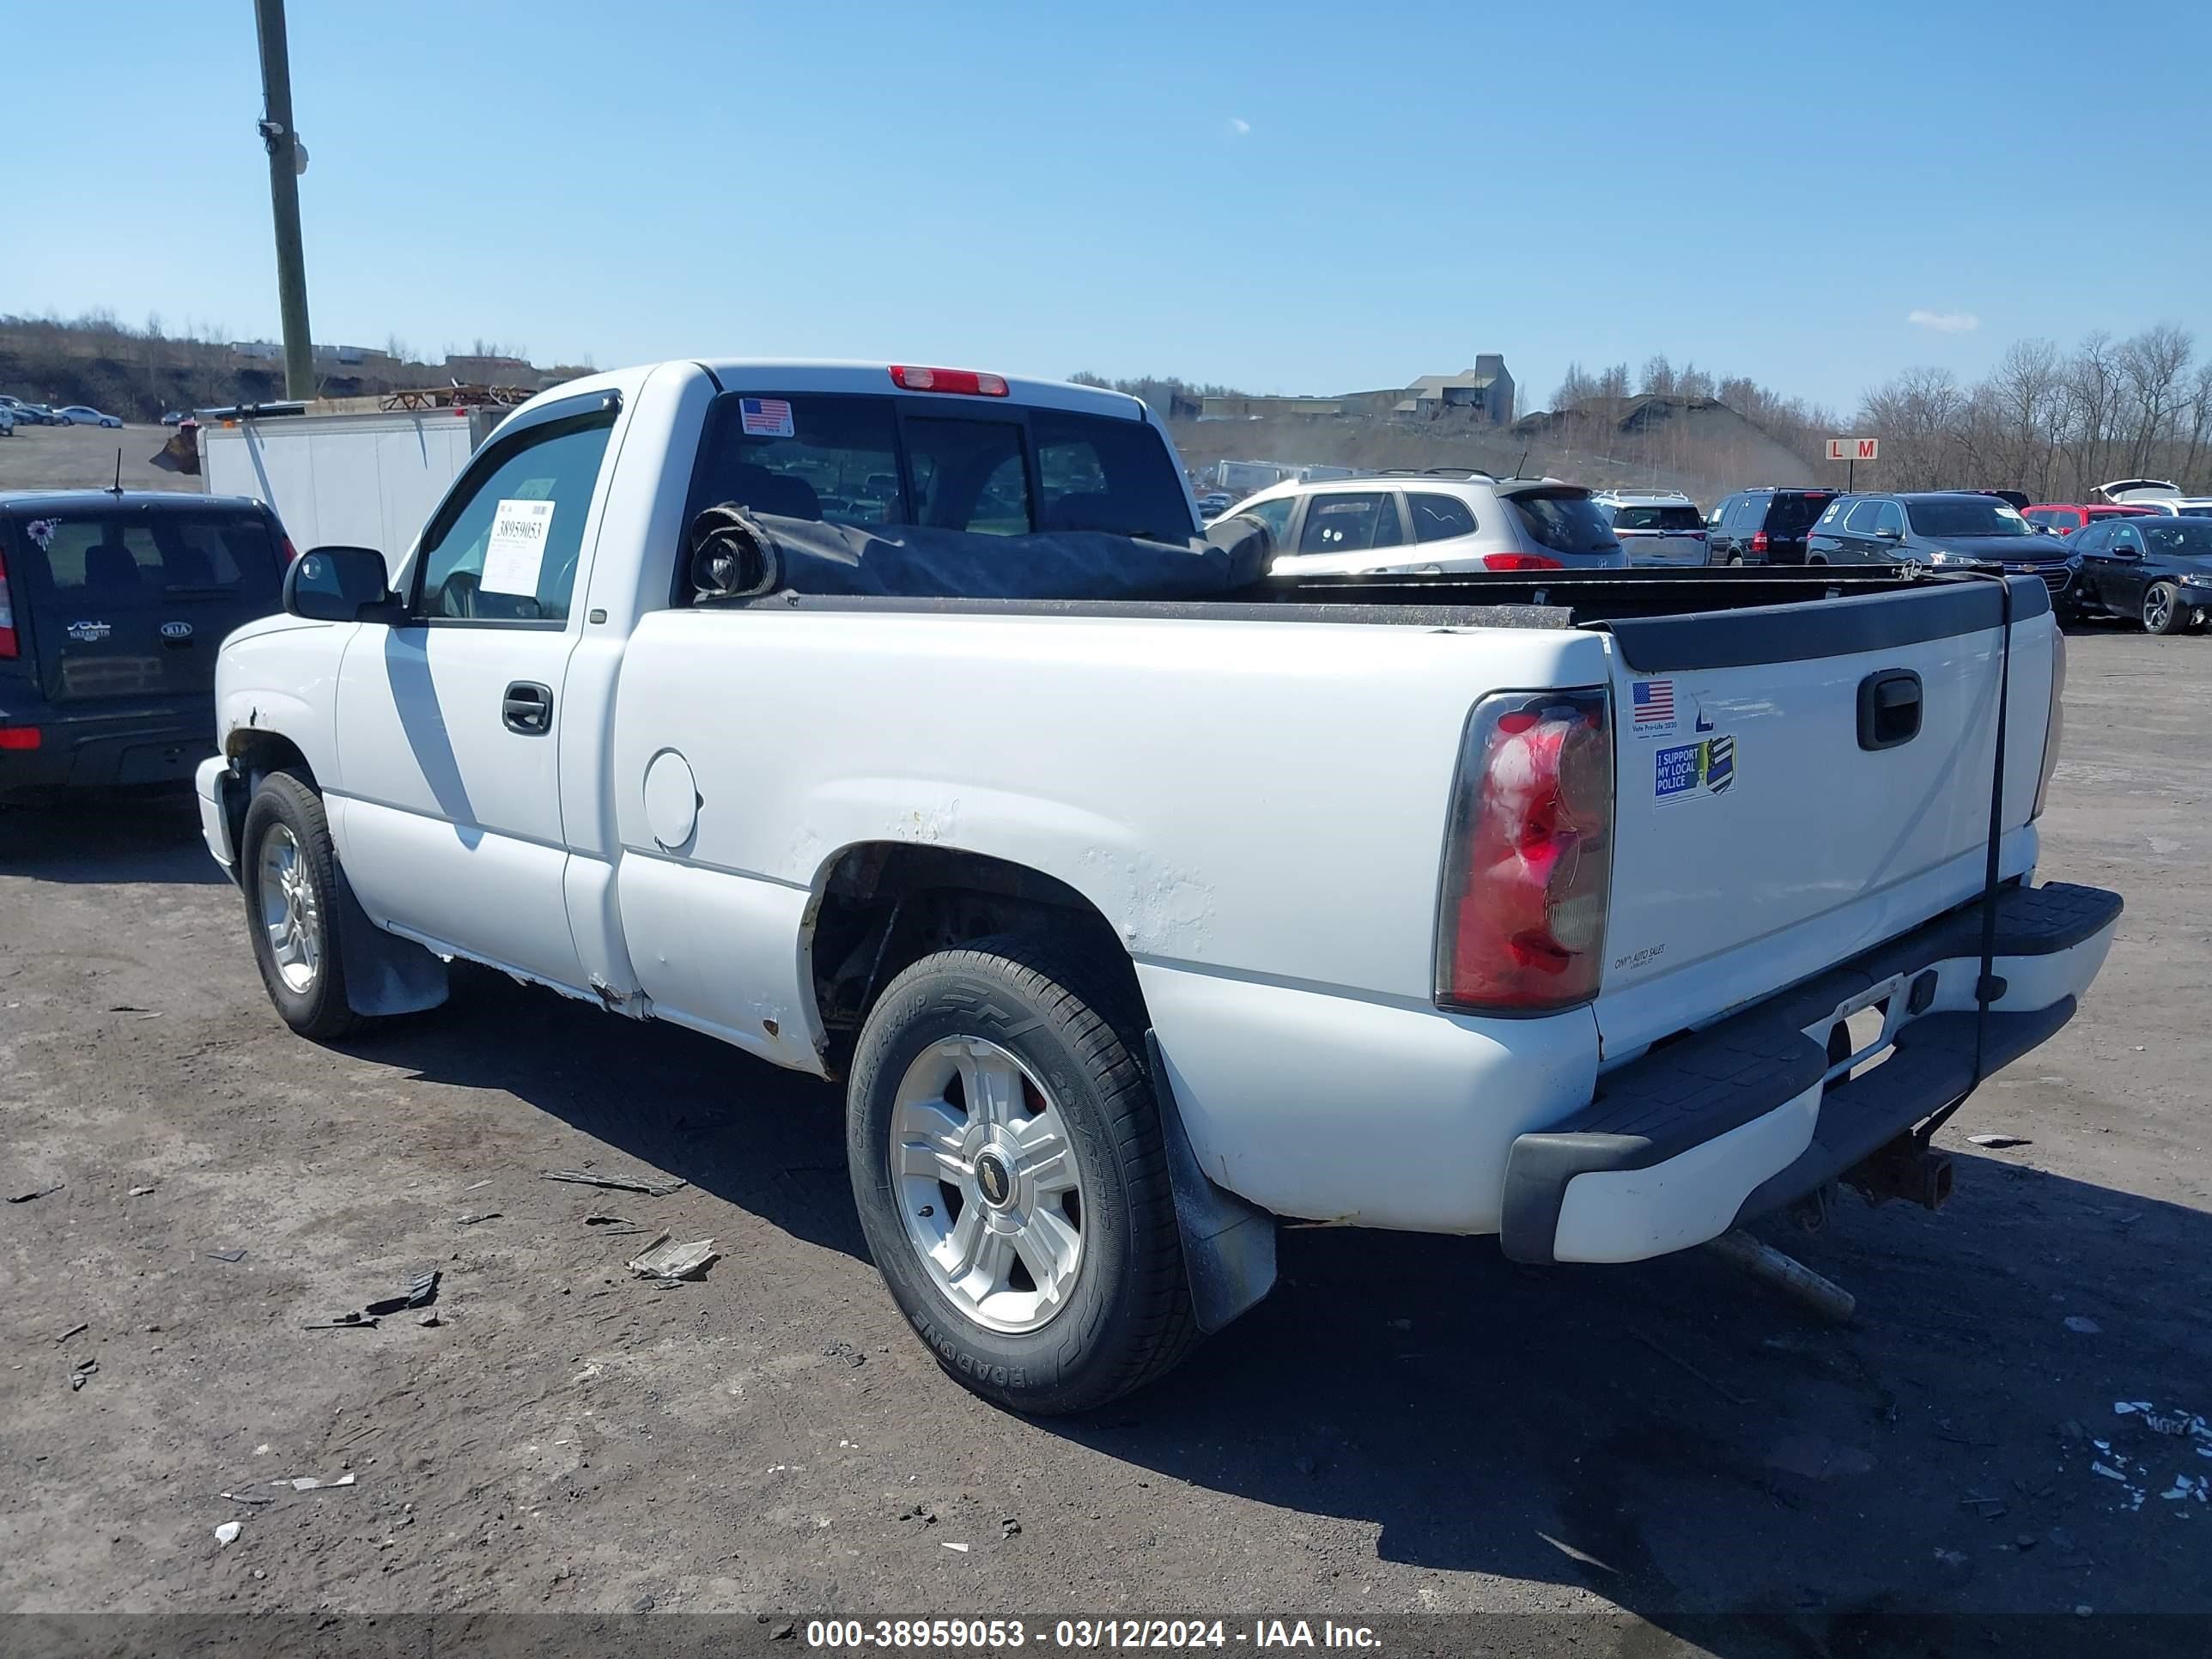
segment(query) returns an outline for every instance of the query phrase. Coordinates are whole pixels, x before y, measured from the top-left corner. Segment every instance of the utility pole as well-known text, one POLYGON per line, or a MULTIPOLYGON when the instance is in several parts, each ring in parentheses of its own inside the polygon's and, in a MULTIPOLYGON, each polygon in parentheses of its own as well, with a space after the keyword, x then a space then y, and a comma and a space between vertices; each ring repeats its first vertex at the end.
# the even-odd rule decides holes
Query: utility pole
POLYGON ((287 397, 296 399, 312 398, 315 386, 296 179, 307 160, 294 125, 283 0, 254 0, 265 112, 258 127, 269 155, 287 397))

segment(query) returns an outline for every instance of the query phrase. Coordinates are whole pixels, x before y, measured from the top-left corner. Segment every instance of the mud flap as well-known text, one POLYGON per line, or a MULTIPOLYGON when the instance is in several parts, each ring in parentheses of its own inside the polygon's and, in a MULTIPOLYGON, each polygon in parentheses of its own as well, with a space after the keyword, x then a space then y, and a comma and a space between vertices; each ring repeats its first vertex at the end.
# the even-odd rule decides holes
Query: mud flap
POLYGON ((1276 1224, 1273 1216, 1213 1183, 1200 1168, 1184 1127, 1154 1032, 1147 1030, 1146 1043, 1195 1322, 1209 1335, 1223 1328, 1267 1295, 1276 1280, 1276 1224))
POLYGON ((417 1012, 443 1005, 449 993, 447 963, 426 948, 378 928, 361 907, 341 866, 337 870, 340 915, 339 937, 348 1005, 354 1012, 365 1016, 386 1016, 417 1012))

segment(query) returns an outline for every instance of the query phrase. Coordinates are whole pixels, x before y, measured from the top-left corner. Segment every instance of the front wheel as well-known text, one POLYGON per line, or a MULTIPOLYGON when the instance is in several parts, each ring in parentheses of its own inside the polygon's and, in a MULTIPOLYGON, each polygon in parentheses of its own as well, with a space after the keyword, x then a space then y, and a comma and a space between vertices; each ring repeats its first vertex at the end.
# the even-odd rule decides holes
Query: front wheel
POLYGON ((1137 1024, 1102 963, 1033 939, 1008 937, 927 957, 896 977, 869 1014, 855 1053, 848 1099, 848 1154, 856 1203, 873 1259, 899 1308, 943 1366, 972 1391, 1012 1409, 1045 1414, 1092 1408, 1146 1383, 1178 1363, 1196 1340, 1157 1109, 1138 1050, 1137 1024))
POLYGON ((2177 590, 2172 584, 2162 581, 2152 584, 2147 592, 2142 604, 2142 620, 2148 632, 2159 635, 2168 635, 2181 630, 2188 620, 2188 610, 2181 605, 2177 590))
POLYGON ((241 836, 240 879, 257 962, 272 1004, 292 1030, 317 1040, 330 1041, 353 1030, 360 1022, 349 1006, 338 947, 339 877, 320 798, 300 776, 279 770, 264 777, 247 808, 241 836))

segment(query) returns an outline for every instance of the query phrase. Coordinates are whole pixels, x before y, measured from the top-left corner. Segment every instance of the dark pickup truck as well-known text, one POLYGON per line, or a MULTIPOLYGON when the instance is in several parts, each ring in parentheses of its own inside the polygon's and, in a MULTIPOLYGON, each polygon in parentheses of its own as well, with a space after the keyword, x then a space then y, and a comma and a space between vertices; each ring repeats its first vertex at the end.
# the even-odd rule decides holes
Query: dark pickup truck
POLYGON ((216 745, 212 694, 217 647, 233 628, 279 609, 282 577, 293 552, 273 512, 256 501, 173 494, 0 492, 0 804, 37 805, 80 789, 185 782, 216 745))

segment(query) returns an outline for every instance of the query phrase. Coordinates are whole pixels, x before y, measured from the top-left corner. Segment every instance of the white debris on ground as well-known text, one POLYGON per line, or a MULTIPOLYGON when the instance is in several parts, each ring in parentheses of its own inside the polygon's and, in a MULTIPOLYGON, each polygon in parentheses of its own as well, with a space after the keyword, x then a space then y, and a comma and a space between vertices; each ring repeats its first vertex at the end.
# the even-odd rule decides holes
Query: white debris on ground
MULTIPOLYGON (((2189 1450, 2212 1460, 2212 1422, 2187 1409, 2161 1410, 2151 1401, 2121 1401, 2113 1403, 2113 1413, 2132 1429, 2138 1425, 2161 1442, 2178 1442, 2181 1444, 2137 1445, 2132 1452, 2119 1450, 2111 1440, 2093 1438, 2089 1443, 2095 1452, 2088 1465, 2091 1474, 2112 1480, 2122 1487, 2119 1507, 2130 1513, 2139 1511, 2160 1480, 2154 1465, 2189 1450)), ((2192 1503, 2212 1504, 2212 1475, 2176 1472, 2157 1497, 2178 1506, 2173 1512, 2187 1518, 2192 1503)))

